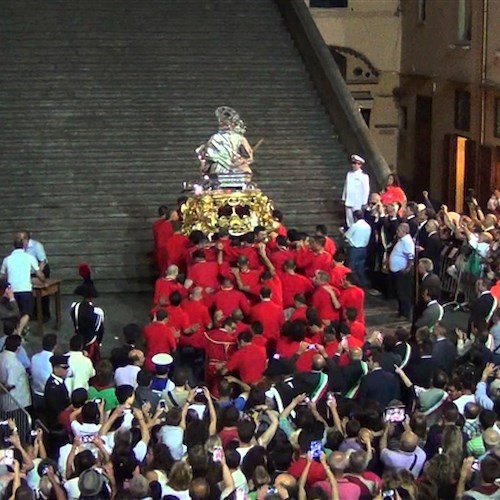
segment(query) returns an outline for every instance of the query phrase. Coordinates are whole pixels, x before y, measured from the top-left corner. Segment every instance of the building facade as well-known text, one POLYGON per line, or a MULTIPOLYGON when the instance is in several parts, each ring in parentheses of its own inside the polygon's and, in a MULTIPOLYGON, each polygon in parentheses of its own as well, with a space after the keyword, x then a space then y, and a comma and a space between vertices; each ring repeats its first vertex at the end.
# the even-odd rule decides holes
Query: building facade
POLYGON ((412 198, 420 199, 422 190, 427 190, 435 201, 462 211, 469 187, 474 188, 476 196, 484 205, 492 189, 500 185, 500 29, 500 0, 307 0, 314 18, 327 44, 331 46, 341 69, 342 59, 337 53, 361 53, 379 73, 374 81, 353 81, 352 68, 346 63, 346 81, 355 98, 363 95, 356 92, 369 92, 371 98, 370 129, 388 163, 398 172, 408 193, 412 198))

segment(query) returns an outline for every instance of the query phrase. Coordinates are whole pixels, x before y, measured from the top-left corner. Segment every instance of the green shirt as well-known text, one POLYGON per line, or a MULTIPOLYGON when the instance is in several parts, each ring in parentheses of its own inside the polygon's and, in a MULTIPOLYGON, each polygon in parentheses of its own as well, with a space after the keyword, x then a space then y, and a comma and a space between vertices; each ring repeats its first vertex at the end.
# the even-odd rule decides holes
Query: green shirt
POLYGON ((105 402, 105 411, 109 411, 113 409, 119 405, 119 403, 116 397, 115 388, 113 387, 108 388, 100 390, 97 390, 95 387, 91 386, 88 391, 89 399, 93 400, 97 398, 102 398, 105 402))

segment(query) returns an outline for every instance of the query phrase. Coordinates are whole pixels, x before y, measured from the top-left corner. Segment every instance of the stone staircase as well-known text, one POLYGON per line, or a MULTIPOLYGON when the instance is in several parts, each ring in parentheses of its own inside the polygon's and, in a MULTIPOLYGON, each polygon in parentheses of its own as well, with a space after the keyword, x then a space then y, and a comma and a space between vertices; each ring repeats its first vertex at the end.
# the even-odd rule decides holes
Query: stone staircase
POLYGON ((196 176, 197 166, 194 150, 217 129, 213 110, 220 105, 229 105, 238 110, 247 124, 250 143, 265 139, 255 156, 256 183, 286 215, 286 226, 310 229, 319 221, 335 228, 341 221, 337 202, 345 173, 346 157, 273 0, 149 0, 143 3, 130 0, 54 0, 46 3, 33 0, 5 0, 0 21, 0 197, 2 204, 0 223, 0 256, 8 254, 13 234, 18 228, 27 228, 45 245, 54 276, 64 279, 63 291, 70 292, 77 280, 77 264, 85 260, 93 266, 100 291, 138 291, 150 289, 152 277, 147 255, 151 248, 151 224, 161 203, 173 205, 181 187, 181 181, 196 176))

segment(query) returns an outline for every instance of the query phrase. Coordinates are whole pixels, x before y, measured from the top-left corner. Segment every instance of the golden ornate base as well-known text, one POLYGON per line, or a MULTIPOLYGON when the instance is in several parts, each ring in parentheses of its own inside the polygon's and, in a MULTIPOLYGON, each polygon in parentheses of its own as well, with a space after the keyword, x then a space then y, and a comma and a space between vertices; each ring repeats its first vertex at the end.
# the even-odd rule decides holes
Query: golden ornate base
POLYGON ((258 189, 247 189, 245 190, 219 190, 207 191, 198 195, 192 195, 182 207, 183 221, 183 233, 188 234, 194 230, 200 230, 205 234, 210 237, 221 229, 227 229, 230 235, 239 236, 252 231, 256 226, 261 225, 270 231, 277 225, 272 216, 273 207, 271 201, 258 189))

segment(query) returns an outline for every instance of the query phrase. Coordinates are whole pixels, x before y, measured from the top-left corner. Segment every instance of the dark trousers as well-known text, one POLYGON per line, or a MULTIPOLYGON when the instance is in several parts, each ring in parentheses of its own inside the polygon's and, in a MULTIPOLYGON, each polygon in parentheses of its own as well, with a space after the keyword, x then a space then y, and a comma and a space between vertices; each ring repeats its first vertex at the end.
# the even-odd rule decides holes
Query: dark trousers
POLYGON ((391 274, 398 303, 398 313, 411 320, 412 307, 413 303, 413 273, 400 271, 401 272, 391 272, 391 274))
POLYGON ((360 285, 363 288, 366 284, 366 277, 365 273, 367 252, 367 248, 365 247, 360 248, 350 247, 348 255, 348 266, 351 270, 355 272, 359 279, 360 285))
MULTIPOLYGON (((42 315, 44 319, 45 320, 46 320, 50 319, 51 315, 50 310, 50 298, 51 297, 47 296, 46 297, 42 297, 42 315)), ((50 267, 48 263, 44 266, 43 273, 46 278, 50 278, 50 267)))
POLYGON ((175 364, 185 366, 188 370, 189 386, 194 387, 204 380, 205 358, 204 350, 185 346, 177 350, 175 364))

